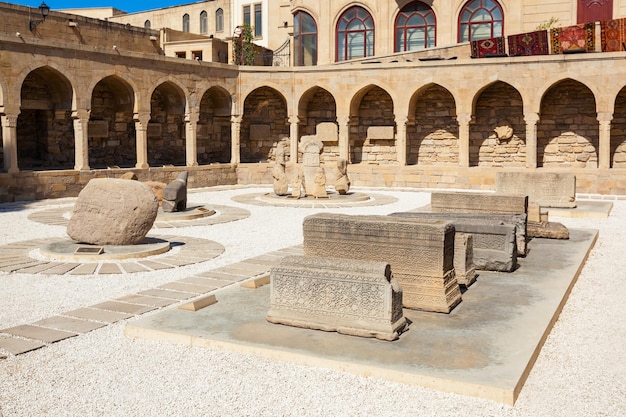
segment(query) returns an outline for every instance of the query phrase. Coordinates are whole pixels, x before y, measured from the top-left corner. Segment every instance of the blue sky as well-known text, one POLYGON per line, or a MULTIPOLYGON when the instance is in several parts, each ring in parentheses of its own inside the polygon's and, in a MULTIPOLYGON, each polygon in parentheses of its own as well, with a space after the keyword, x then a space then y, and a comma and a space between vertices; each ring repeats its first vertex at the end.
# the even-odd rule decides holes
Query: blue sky
MULTIPOLYGON (((135 1, 121 0, 45 0, 47 5, 53 10, 72 8, 93 7, 113 7, 128 12, 132 12, 156 9, 170 6, 195 2, 197 0, 150 0, 152 1, 143 0, 135 1)), ((38 8, 42 0, 2 0, 11 3, 38 8)))

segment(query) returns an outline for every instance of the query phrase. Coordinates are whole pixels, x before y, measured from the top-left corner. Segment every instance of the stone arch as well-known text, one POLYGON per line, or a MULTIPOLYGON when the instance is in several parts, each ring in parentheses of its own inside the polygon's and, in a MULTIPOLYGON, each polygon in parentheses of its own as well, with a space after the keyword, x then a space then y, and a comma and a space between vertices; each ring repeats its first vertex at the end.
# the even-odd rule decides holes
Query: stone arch
POLYGON ((459 152, 458 133, 459 135, 458 123, 456 119, 456 102, 451 92, 440 84, 432 83, 421 88, 411 97, 409 118, 410 122, 407 128, 407 165, 458 165, 459 152))
POLYGON ((611 141, 610 148, 611 162, 611 167, 618 168, 626 168, 626 87, 623 87, 616 96, 615 100, 613 118, 611 125, 611 141))
POLYGON ((135 100, 135 93, 131 85, 124 79, 116 75, 110 75, 103 78, 94 85, 91 96, 89 130, 89 166, 93 168, 104 168, 112 166, 118 166, 124 168, 134 167, 136 163, 136 139, 134 118, 135 100))
POLYGON ((351 163, 368 163, 389 164, 397 161, 397 153, 395 149, 395 120, 393 99, 387 91, 376 85, 370 85, 363 88, 355 94, 351 102, 349 152, 351 163))
POLYGON ((71 112, 74 99, 74 90, 69 80, 59 71, 49 66, 43 66, 29 72, 23 79, 20 89, 20 112, 17 123, 17 142, 18 166, 22 169, 44 170, 55 169, 73 169, 75 153, 74 127, 71 112))
POLYGON ((598 153, 599 131, 594 93, 587 86, 580 82, 572 79, 564 79, 555 84, 545 92, 541 101, 540 118, 537 128, 537 161, 539 167, 569 167, 596 168, 598 164, 598 153))
POLYGON ((175 165, 184 166, 186 162, 185 157, 185 125, 186 98, 183 88, 171 81, 164 81, 153 90, 150 101, 151 115, 148 127, 148 162, 149 166, 175 165))
POLYGON ((266 86, 262 86, 254 90, 247 95, 243 105, 243 114, 240 137, 240 154, 241 162, 261 162, 271 160, 273 150, 278 142, 289 138, 289 131, 287 103, 283 95, 276 89, 266 86))
POLYGON ((470 166, 485 166, 496 167, 525 166, 526 156, 526 130, 524 118, 524 106, 521 94, 514 86, 502 81, 495 81, 482 89, 474 98, 474 123, 470 125, 470 133, 469 156, 470 166))
POLYGON ((212 86, 205 91, 200 100, 198 113, 199 117, 197 128, 197 152, 198 164, 203 165, 214 163, 229 163, 231 159, 231 112, 232 102, 230 93, 223 88, 218 86, 212 86))
MULTIPOLYGON (((323 152, 320 156, 321 163, 336 161, 339 157, 337 114, 337 104, 334 96, 326 89, 319 86, 315 86, 310 88, 302 94, 298 104, 298 113, 300 126, 299 131, 299 136, 312 135, 316 135, 324 144, 323 152)), ((298 160, 301 160, 300 155, 298 160)))

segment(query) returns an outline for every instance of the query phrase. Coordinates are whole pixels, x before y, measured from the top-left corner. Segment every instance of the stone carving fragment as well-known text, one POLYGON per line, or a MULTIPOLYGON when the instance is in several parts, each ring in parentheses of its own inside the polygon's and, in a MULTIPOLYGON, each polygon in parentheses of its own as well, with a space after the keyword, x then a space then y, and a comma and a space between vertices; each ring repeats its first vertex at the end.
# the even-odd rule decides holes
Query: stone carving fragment
POLYGON ((315 189, 315 178, 318 173, 318 168, 320 168, 320 155, 323 149, 323 142, 315 136, 303 136, 300 141, 299 147, 299 151, 303 153, 303 171, 304 179, 303 184, 307 196, 314 195, 315 189))
POLYGON ((185 211, 187 202, 187 183, 188 175, 187 171, 182 171, 175 180, 170 183, 163 189, 162 198, 162 207, 164 212, 168 212, 185 211))
POLYGON ((97 245, 130 245, 140 243, 144 238, 151 228, 157 216, 158 206, 157 198, 148 186, 140 182, 109 178, 91 179, 84 189, 80 192, 67 227, 67 234, 74 240, 78 242, 97 245))
POLYGON ((300 199, 303 195, 307 195, 303 192, 303 174, 302 169, 298 166, 297 172, 291 183, 291 194, 293 198, 300 199))
POLYGON ((402 289, 392 274, 388 263, 358 260, 300 256, 291 256, 283 259, 280 264, 271 270, 271 285, 270 308, 266 317, 269 322, 299 327, 329 331, 364 337, 373 337, 383 340, 395 340, 407 325, 402 308, 402 289))
POLYGON ((320 167, 318 169, 314 179, 315 187, 313 192, 314 198, 327 198, 326 183, 326 178, 325 174, 324 169, 320 167))
POLYGON ((453 263, 454 251, 454 227, 449 222, 434 220, 418 221, 387 216, 354 216, 324 213, 307 216, 303 222, 304 248, 305 256, 331 257, 384 262, 389 263, 403 290, 403 305, 407 308, 448 313, 461 301, 461 293, 455 276, 453 263))
POLYGON ((275 159, 272 169, 273 183, 273 189, 276 195, 283 196, 288 193, 288 186, 289 186, 286 174, 285 173, 285 151, 283 146, 279 146, 276 148, 275 159))
POLYGON ((537 172, 498 172, 496 175, 496 193, 501 194, 512 194, 527 195, 530 202, 536 203, 543 207, 568 208, 572 208, 576 207, 575 196, 576 198, 576 178, 574 174, 565 172, 561 173, 537 172))
POLYGON ((342 158, 337 160, 337 172, 338 170, 337 177, 335 183, 335 190, 341 195, 345 195, 349 191, 351 183, 347 174, 347 168, 348 164, 346 160, 342 158))

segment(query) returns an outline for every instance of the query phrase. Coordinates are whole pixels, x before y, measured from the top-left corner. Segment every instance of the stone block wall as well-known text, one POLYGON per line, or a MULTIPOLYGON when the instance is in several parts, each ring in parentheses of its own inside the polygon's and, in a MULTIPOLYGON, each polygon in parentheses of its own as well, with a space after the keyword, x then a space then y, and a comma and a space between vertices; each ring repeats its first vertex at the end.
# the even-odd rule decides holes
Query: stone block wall
POLYGON ((284 100, 272 89, 265 87, 261 87, 250 94, 246 99, 244 105, 244 117, 241 126, 241 144, 240 148, 241 162, 262 162, 270 160, 271 156, 271 150, 274 146, 282 137, 289 136, 289 126, 287 116, 287 109, 284 100), (268 134, 259 136, 256 132, 251 131, 255 125, 263 125, 268 127, 268 134))

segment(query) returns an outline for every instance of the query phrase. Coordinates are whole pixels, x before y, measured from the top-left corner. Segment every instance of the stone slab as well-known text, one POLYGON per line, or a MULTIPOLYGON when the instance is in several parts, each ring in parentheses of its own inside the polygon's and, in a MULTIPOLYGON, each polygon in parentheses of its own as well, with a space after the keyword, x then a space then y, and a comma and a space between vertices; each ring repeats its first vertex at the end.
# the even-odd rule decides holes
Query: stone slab
POLYGON ((517 195, 527 195, 529 202, 537 203, 542 207, 550 207, 571 208, 576 207, 576 175, 566 172, 561 173, 539 172, 514 172, 500 171, 496 173, 496 193, 500 194, 517 195))
POLYGON ((14 355, 18 355, 24 353, 41 348, 46 345, 43 343, 38 341, 27 339, 29 340, 9 336, 5 335, 0 335, 0 349, 8 352, 14 355))
POLYGON ((202 297, 191 302, 180 305, 178 308, 182 310, 193 311, 197 311, 201 309, 209 306, 217 302, 216 296, 213 294, 206 296, 202 297))
POLYGON ((135 315, 139 315, 155 309, 156 308, 147 306, 115 301, 107 301, 89 307, 91 308, 111 311, 135 315))
POLYGON ((512 405, 519 395, 545 340, 564 305, 586 259, 597 238, 597 231, 572 229, 570 240, 532 239, 528 256, 520 260, 520 268, 512 273, 483 272, 470 290, 465 293, 463 302, 447 316, 405 309, 405 315, 411 322, 409 329, 396 342, 384 343, 374 340, 270 324, 264 319, 270 302, 268 285, 252 291, 235 286, 218 291, 220 302, 193 314, 175 309, 168 309, 126 324, 125 331, 127 336, 164 341, 192 346, 252 353, 269 359, 326 368, 459 394, 480 397, 512 405), (545 253, 554 254, 546 258, 545 253))
POLYGON ((97 268, 98 264, 96 263, 84 263, 86 264, 82 264, 70 272, 71 275, 89 275, 94 274, 97 268))
POLYGON ((454 213, 490 213, 513 214, 522 214, 527 213, 528 203, 528 197, 524 195, 505 195, 490 193, 456 192, 433 192, 431 195, 431 209, 433 212, 454 213))
POLYGON ((271 275, 269 272, 258 277, 251 279, 245 281, 240 284, 241 287, 246 288, 258 288, 265 285, 270 284, 271 280, 271 275))
POLYGON ((195 293, 176 291, 154 288, 155 289, 150 289, 139 292, 138 294, 150 296, 155 297, 171 299, 176 300, 185 300, 197 296, 197 294, 195 293))
POLYGON ((548 215, 551 216, 571 218, 606 218, 610 215, 613 205, 613 203, 609 201, 591 201, 577 200, 577 207, 572 209, 554 208, 548 208, 548 215))
POLYGON ((196 294, 201 294, 209 292, 215 289, 214 287, 187 283, 176 281, 177 282, 172 282, 164 284, 158 287, 160 289, 179 291, 188 292, 196 294))
POLYGON ((120 301, 120 302, 136 304, 152 307, 156 307, 158 308, 168 306, 177 302, 177 300, 155 297, 146 295, 132 294, 117 299, 114 301, 120 301))
POLYGON ((89 320, 93 320, 111 324, 121 320, 127 319, 132 317, 135 315, 130 314, 106 310, 91 308, 82 308, 74 310, 63 313, 63 315, 89 320))
POLYGON ((41 341, 47 343, 52 343, 72 337, 77 336, 77 333, 52 329, 31 325, 21 325, 10 328, 0 330, 0 332, 35 340, 41 341))
POLYGON ((105 323, 90 321, 69 317, 58 316, 53 316, 33 323, 33 325, 61 330, 65 331, 78 333, 81 334, 86 333, 105 326, 105 323))

